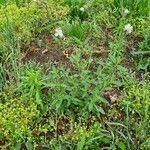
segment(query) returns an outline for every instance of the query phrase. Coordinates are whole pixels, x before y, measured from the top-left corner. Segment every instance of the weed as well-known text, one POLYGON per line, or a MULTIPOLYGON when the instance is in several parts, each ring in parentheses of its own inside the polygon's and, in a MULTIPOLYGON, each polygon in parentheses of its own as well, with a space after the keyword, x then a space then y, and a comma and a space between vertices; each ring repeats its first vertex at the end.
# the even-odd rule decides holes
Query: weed
POLYGON ((79 21, 75 21, 71 23, 67 23, 64 27, 64 29, 69 37, 71 37, 74 42, 75 40, 75 43, 80 44, 87 42, 87 40, 86 42, 88 32, 90 28, 89 24, 86 22, 80 23, 79 21))
POLYGON ((137 59, 136 61, 137 67, 135 67, 139 70, 145 70, 150 68, 150 59, 149 57, 150 51, 149 47, 150 43, 150 38, 148 34, 149 32, 149 28, 145 30, 143 34, 144 38, 144 39, 139 45, 138 50, 136 50, 132 51, 132 55, 137 59))

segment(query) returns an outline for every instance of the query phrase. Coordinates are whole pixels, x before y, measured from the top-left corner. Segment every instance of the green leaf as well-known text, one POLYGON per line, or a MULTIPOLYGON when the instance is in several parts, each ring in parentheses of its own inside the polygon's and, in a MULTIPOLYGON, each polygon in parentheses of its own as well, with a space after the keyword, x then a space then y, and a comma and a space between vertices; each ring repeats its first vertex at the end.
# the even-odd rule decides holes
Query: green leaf
POLYGON ((90 113, 93 109, 93 104, 91 103, 89 103, 88 107, 90 113))
POLYGON ((123 142, 119 142, 118 147, 122 150, 126 150, 126 147, 124 143, 123 142))
POLYGON ((83 148, 85 144, 85 136, 83 135, 80 142, 77 144, 77 150, 83 150, 83 148))
POLYGON ((94 106, 98 112, 103 113, 101 114, 105 114, 105 112, 103 108, 101 107, 99 107, 95 105, 94 106))
POLYGON ((101 107, 99 107, 99 109, 100 113, 105 114, 105 112, 103 108, 101 107))
POLYGON ((25 145, 26 145, 27 150, 33 150, 33 147, 31 142, 29 141, 27 141, 25 145))
POLYGON ((15 149, 16 150, 21 150, 21 142, 17 143, 16 142, 15 149))
POLYGON ((139 51, 135 52, 132 52, 132 55, 146 55, 150 54, 150 51, 139 51))

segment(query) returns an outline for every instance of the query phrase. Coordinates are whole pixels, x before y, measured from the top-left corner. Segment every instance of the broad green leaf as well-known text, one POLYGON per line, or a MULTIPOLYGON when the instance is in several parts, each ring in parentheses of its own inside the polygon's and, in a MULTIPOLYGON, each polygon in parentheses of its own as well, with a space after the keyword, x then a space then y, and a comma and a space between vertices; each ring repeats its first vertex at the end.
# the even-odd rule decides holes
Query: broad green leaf
POLYGON ((16 150, 21 150, 21 142, 17 143, 16 142, 15 149, 16 150))
POLYGON ((83 148, 85 144, 85 136, 83 135, 80 142, 77 144, 77 150, 83 150, 83 148))
POLYGON ((33 147, 31 142, 29 141, 27 141, 25 145, 26 145, 27 150, 33 150, 33 147))
POLYGON ((126 147, 124 143, 122 142, 121 141, 118 145, 118 147, 122 150, 126 150, 126 147))

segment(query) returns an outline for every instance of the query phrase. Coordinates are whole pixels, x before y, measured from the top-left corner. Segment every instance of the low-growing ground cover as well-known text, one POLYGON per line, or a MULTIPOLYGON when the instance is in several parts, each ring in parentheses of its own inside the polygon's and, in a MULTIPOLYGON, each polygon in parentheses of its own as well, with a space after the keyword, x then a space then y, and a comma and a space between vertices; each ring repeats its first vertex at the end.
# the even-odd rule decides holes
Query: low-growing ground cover
POLYGON ((5 150, 78 150, 143 150, 150 150, 150 78, 149 74, 150 68, 150 2, 147 0, 33 0, 11 0, 5 1, 0 1, 0 149, 5 150))

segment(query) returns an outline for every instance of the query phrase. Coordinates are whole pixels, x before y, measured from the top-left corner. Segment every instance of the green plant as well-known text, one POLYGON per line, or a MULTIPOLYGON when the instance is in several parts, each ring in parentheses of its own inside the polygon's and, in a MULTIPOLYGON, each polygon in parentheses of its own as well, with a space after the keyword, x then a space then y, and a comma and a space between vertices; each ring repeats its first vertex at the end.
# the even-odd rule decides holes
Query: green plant
POLYGON ((1 0, 0 2, 0 6, 5 4, 5 6, 7 1, 5 0, 1 0))
POLYGON ((67 35, 73 39, 76 43, 81 44, 85 43, 87 39, 87 35, 90 29, 90 24, 89 26, 88 22, 86 22, 80 23, 79 21, 75 21, 71 23, 67 23, 64 27, 64 29, 67 35))
POLYGON ((122 63, 123 59, 124 59, 123 54, 125 47, 124 48, 125 42, 125 40, 123 34, 122 36, 122 32, 121 35, 116 35, 117 38, 113 40, 115 41, 111 42, 110 41, 109 52, 108 57, 108 61, 112 67, 113 66, 115 68, 116 68, 122 63))
POLYGON ((138 83, 135 83, 129 86, 127 92, 126 90, 126 95, 124 98, 123 104, 127 115, 128 125, 128 129, 133 130, 135 130, 136 136, 139 142, 140 143, 135 146, 138 148, 142 145, 146 144, 145 140, 146 141, 147 141, 149 137, 149 115, 150 117, 149 111, 150 105, 149 101, 150 97, 149 98, 150 92, 150 87, 147 81, 142 81, 138 83), (135 118, 135 114, 139 121, 135 122, 135 121, 137 118, 135 118), (133 117, 131 117, 131 114, 134 114, 133 117), (141 134, 142 132, 142 136, 141 134))
POLYGON ((65 0, 65 3, 69 6, 70 10, 69 16, 70 15, 71 16, 71 20, 80 19, 82 21, 87 19, 88 17, 88 11, 87 11, 85 7, 84 9, 85 4, 87 3, 89 3, 84 0, 65 0), (81 9, 82 7, 83 9, 84 10, 81 9))
POLYGON ((53 9, 54 5, 54 3, 49 4, 49 3, 44 6, 41 7, 35 3, 31 3, 28 7, 22 7, 18 8, 15 4, 10 4, 5 7, 3 5, 0 9, 1 16, 0 17, 0 33, 1 31, 0 40, 0 62, 1 60, 0 69, 0 88, 4 87, 5 86, 9 83, 17 83, 20 77, 20 69, 23 65, 21 61, 21 48, 20 48, 23 42, 27 43, 34 39, 36 37, 43 31, 42 27, 46 25, 49 20, 53 21, 59 19, 67 13, 67 9, 66 7, 57 5, 57 9, 53 9), (52 12, 50 18, 47 14, 47 10, 48 11, 52 12), (44 22, 42 22, 42 19, 44 19, 44 22), (47 9, 44 8, 46 7, 47 9))
POLYGON ((8 78, 10 83, 14 81, 17 82, 19 74, 20 62, 20 55, 19 40, 16 38, 15 33, 14 25, 11 19, 6 15, 5 17, 6 21, 4 24, 3 28, 0 28, 1 35, 0 36, 1 40, 0 41, 0 51, 1 69, 1 78, 3 82, 3 86, 2 84, 3 87, 7 81, 8 78))
MULTIPOLYGON (((0 98, 0 118, 1 120, 0 125, 1 131, 0 136, 0 140, 5 141, 5 145, 7 148, 14 145, 27 139, 30 140, 32 139, 32 133, 31 128, 33 124, 33 120, 36 118, 37 114, 36 105, 33 103, 30 105, 24 102, 20 97, 16 98, 11 98, 12 94, 11 96, 10 93, 1 93, 0 98)), ((0 147, 2 148, 1 145, 0 147)), ((15 96, 14 94, 13 96, 15 96)))
POLYGON ((101 94, 105 89, 106 88, 114 82, 114 76, 112 75, 106 75, 102 68, 98 67, 95 71, 89 70, 90 65, 92 65, 93 59, 85 60, 81 58, 82 56, 80 52, 78 50, 77 54, 72 56, 71 59, 72 64, 75 65, 76 70, 74 73, 69 69, 66 70, 64 67, 58 68, 53 67, 48 76, 48 81, 46 85, 52 92, 51 95, 50 107, 53 109, 55 108, 58 113, 64 113, 69 111, 69 110, 82 115, 87 115, 92 112, 95 113, 100 113, 104 114, 105 113, 102 107, 103 104, 107 104, 107 102, 101 95, 101 94))
POLYGON ((133 1, 127 0, 114 0, 113 5, 114 10, 112 11, 117 12, 116 15, 116 16, 120 14, 118 13, 122 14, 123 9, 127 8, 127 10, 128 8, 133 17, 144 17, 148 16, 149 12, 150 5, 149 4, 149 0, 131 0, 133 1))
POLYGON ((136 65, 138 70, 145 70, 150 68, 150 57, 149 59, 150 51, 150 47, 149 49, 150 45, 150 37, 148 33, 149 33, 150 29, 148 28, 146 29, 144 29, 143 36, 144 38, 142 42, 140 42, 138 48, 133 51, 132 52, 131 54, 133 55, 136 60, 135 59, 136 65))
POLYGON ((0 10, 1 15, 0 18, 0 25, 3 29, 3 26, 7 21, 5 16, 7 15, 13 23, 14 28, 16 37, 20 39, 24 42, 28 42, 38 34, 43 30, 45 26, 58 20, 65 16, 68 12, 68 8, 64 6, 59 6, 58 4, 50 3, 43 3, 40 5, 33 2, 27 7, 21 7, 19 8, 14 4, 7 5, 6 7, 3 6, 0 10), (54 6, 55 4, 55 8, 54 6), (50 12, 50 16, 49 14, 50 12))
MULTIPOLYGON (((21 93, 21 94, 23 98, 23 99, 27 100, 28 97, 31 100, 35 100, 35 102, 35 103, 41 107, 42 110, 43 108, 43 104, 44 104, 42 100, 42 92, 41 92, 44 81, 43 82, 44 78, 43 76, 42 78, 42 73, 40 67, 38 65, 31 63, 29 66, 29 64, 24 67, 24 69, 20 75, 20 82, 17 89, 16 90, 21 93)), ((34 102, 34 101, 31 101, 31 103, 34 102)), ((29 101, 28 103, 30 103, 29 101)))
POLYGON ((94 123, 87 128, 86 125, 82 125, 78 126, 74 129, 77 129, 73 131, 73 135, 72 140, 76 142, 77 140, 77 150, 90 149, 95 149, 99 148, 99 145, 101 145, 101 147, 105 147, 104 145, 109 143, 111 139, 110 133, 101 128, 101 124, 98 122, 96 122, 94 123))
MULTIPOLYGON (((91 124, 90 125, 86 124, 85 119, 82 125, 80 122, 74 122, 74 120, 73 119, 70 125, 69 124, 70 128, 66 133, 59 135, 58 133, 57 138, 52 138, 49 143, 47 138, 46 140, 46 137, 44 142, 44 138, 43 136, 42 140, 45 144, 45 147, 48 147, 52 149, 67 149, 71 150, 72 149, 79 149, 77 150, 86 149, 95 149, 99 148, 100 145, 102 147, 100 148, 105 148, 107 144, 111 146, 110 142, 112 138, 110 134, 110 132, 108 132, 102 128, 102 125, 98 122, 96 121, 91 124)), ((79 120, 82 118, 78 118, 79 120)))

